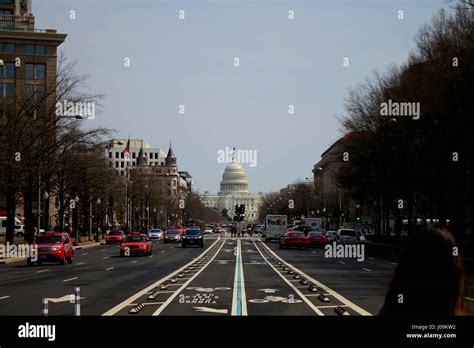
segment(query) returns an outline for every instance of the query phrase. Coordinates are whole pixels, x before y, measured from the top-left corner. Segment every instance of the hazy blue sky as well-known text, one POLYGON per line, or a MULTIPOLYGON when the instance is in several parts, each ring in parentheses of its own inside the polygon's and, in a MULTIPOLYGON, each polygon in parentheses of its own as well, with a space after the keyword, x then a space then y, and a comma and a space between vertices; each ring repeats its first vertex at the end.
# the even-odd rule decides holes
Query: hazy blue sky
POLYGON ((356 85, 375 70, 384 71, 389 65, 403 62, 415 46, 413 39, 420 26, 428 22, 438 9, 448 6, 441 0, 299 1, 191 0, 185 1, 117 0, 33 0, 33 10, 38 28, 54 28, 69 35, 61 48, 67 56, 78 61, 77 73, 90 75, 89 85, 92 91, 106 94, 102 114, 87 122, 86 126, 105 126, 115 129, 119 137, 145 138, 154 146, 166 149, 172 139, 180 170, 188 170, 193 175, 195 187, 202 191, 218 192, 220 178, 225 165, 217 162, 217 151, 228 146, 257 151, 257 166, 245 165, 252 192, 277 190, 298 179, 310 176, 312 167, 320 158, 321 153, 341 135, 335 116, 343 113, 343 101, 349 87, 356 85), (295 115, 288 115, 288 104, 295 104, 295 115), (178 10, 185 10, 186 20, 178 20, 178 10), (343 57, 350 58, 350 67, 343 68, 343 57), (234 57, 240 57, 240 68, 233 67, 234 57), (185 115, 178 114, 179 104, 185 104, 185 115), (295 19, 288 20, 288 10, 295 10, 295 19), (124 67, 124 57, 130 57, 131 67, 124 67), (399 9, 404 11, 404 20, 397 19, 399 9), (76 19, 70 19, 70 10, 75 10, 76 19))

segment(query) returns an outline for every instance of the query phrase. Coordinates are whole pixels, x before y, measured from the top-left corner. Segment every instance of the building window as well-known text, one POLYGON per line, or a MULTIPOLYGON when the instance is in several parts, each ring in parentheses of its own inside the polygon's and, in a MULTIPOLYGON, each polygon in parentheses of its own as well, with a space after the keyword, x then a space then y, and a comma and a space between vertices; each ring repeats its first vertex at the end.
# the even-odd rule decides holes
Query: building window
MULTIPOLYGON (((12 43, 0 43, 0 52, 7 53, 15 53, 16 51, 16 45, 12 43)), ((8 30, 14 29, 14 23, 3 23, 1 27, 5 29, 8 30)))
POLYGON ((112 158, 112 152, 109 152, 109 158, 112 158))
POLYGON ((46 53, 46 46, 42 45, 35 45, 27 44, 29 45, 25 45, 25 52, 26 54, 30 54, 45 55, 46 53))
POLYGON ((132 154, 132 158, 135 159, 136 158, 136 154, 134 151, 132 154))
POLYGON ((158 159, 158 153, 155 153, 155 159, 158 159))
POLYGON ((15 67, 14 63, 5 63, 3 67, 0 67, 0 78, 7 78, 14 79, 15 75, 15 67))
POLYGON ((115 152, 115 158, 118 159, 119 157, 119 152, 115 152))
POLYGON ((26 64, 25 65, 25 78, 28 79, 37 79, 41 80, 45 78, 45 64, 32 64, 28 63, 26 64))
POLYGON ((119 162, 115 162, 115 168, 119 168, 119 162))
POLYGON ((124 156, 124 153, 122 151, 121 153, 121 157, 123 160, 124 156))
POLYGON ((45 95, 45 89, 43 85, 29 84, 25 84, 26 93, 28 97, 35 95, 41 98, 42 97, 45 95))
POLYGON ((119 162, 121 163, 120 166, 122 168, 124 168, 124 162, 123 161, 119 162))
POLYGON ((45 55, 46 53, 46 46, 42 45, 36 45, 35 48, 35 54, 40 55, 45 55))
POLYGON ((15 95, 15 87, 14 83, 0 83, 0 96, 7 97, 11 97, 15 95))

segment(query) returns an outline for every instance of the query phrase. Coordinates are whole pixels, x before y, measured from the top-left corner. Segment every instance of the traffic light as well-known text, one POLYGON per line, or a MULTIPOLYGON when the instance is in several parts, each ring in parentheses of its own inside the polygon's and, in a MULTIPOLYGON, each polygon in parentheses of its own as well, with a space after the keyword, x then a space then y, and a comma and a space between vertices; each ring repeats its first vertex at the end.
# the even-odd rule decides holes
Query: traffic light
POLYGON ((239 213, 239 206, 237 205, 235 205, 235 207, 234 211, 235 215, 238 215, 239 213))
POLYGON ((245 204, 241 204, 240 207, 240 212, 241 214, 245 214, 245 204))

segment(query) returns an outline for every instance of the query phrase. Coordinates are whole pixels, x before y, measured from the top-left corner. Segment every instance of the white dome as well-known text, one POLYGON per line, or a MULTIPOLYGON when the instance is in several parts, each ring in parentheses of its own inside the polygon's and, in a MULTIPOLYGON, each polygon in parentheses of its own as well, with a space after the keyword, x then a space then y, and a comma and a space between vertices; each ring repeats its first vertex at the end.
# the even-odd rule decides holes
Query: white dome
POLYGON ((248 182, 246 174, 244 169, 240 163, 234 162, 230 162, 232 163, 228 163, 224 171, 220 185, 221 189, 221 193, 240 192, 248 192, 248 182))

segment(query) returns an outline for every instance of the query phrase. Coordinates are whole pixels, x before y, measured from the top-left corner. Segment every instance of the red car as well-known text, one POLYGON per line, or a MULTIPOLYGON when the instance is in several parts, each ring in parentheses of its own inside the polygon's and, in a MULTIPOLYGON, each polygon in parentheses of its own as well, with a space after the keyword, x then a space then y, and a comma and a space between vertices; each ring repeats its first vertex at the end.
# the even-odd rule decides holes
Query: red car
POLYGON ((126 236, 124 240, 120 245, 120 256, 130 256, 131 254, 135 254, 152 255, 152 243, 146 234, 136 233, 131 233, 126 236))
POLYGON ((58 262, 63 265, 66 263, 73 264, 73 247, 71 239, 67 233, 63 232, 47 232, 35 236, 34 249, 36 250, 37 258, 27 258, 27 265, 31 267, 35 262, 40 265, 44 262, 58 262))
POLYGON ((309 245, 309 243, 308 239, 303 232, 290 231, 285 234, 286 235, 281 236, 280 241, 280 248, 287 248, 293 246, 308 249, 309 245))
POLYGON ((106 236, 106 244, 110 244, 118 242, 121 243, 125 239, 125 235, 123 231, 121 230, 112 230, 108 232, 106 236))
POLYGON ((323 246, 327 244, 329 242, 327 234, 325 230, 312 230, 308 232, 308 236, 307 236, 309 244, 309 246, 323 246))

